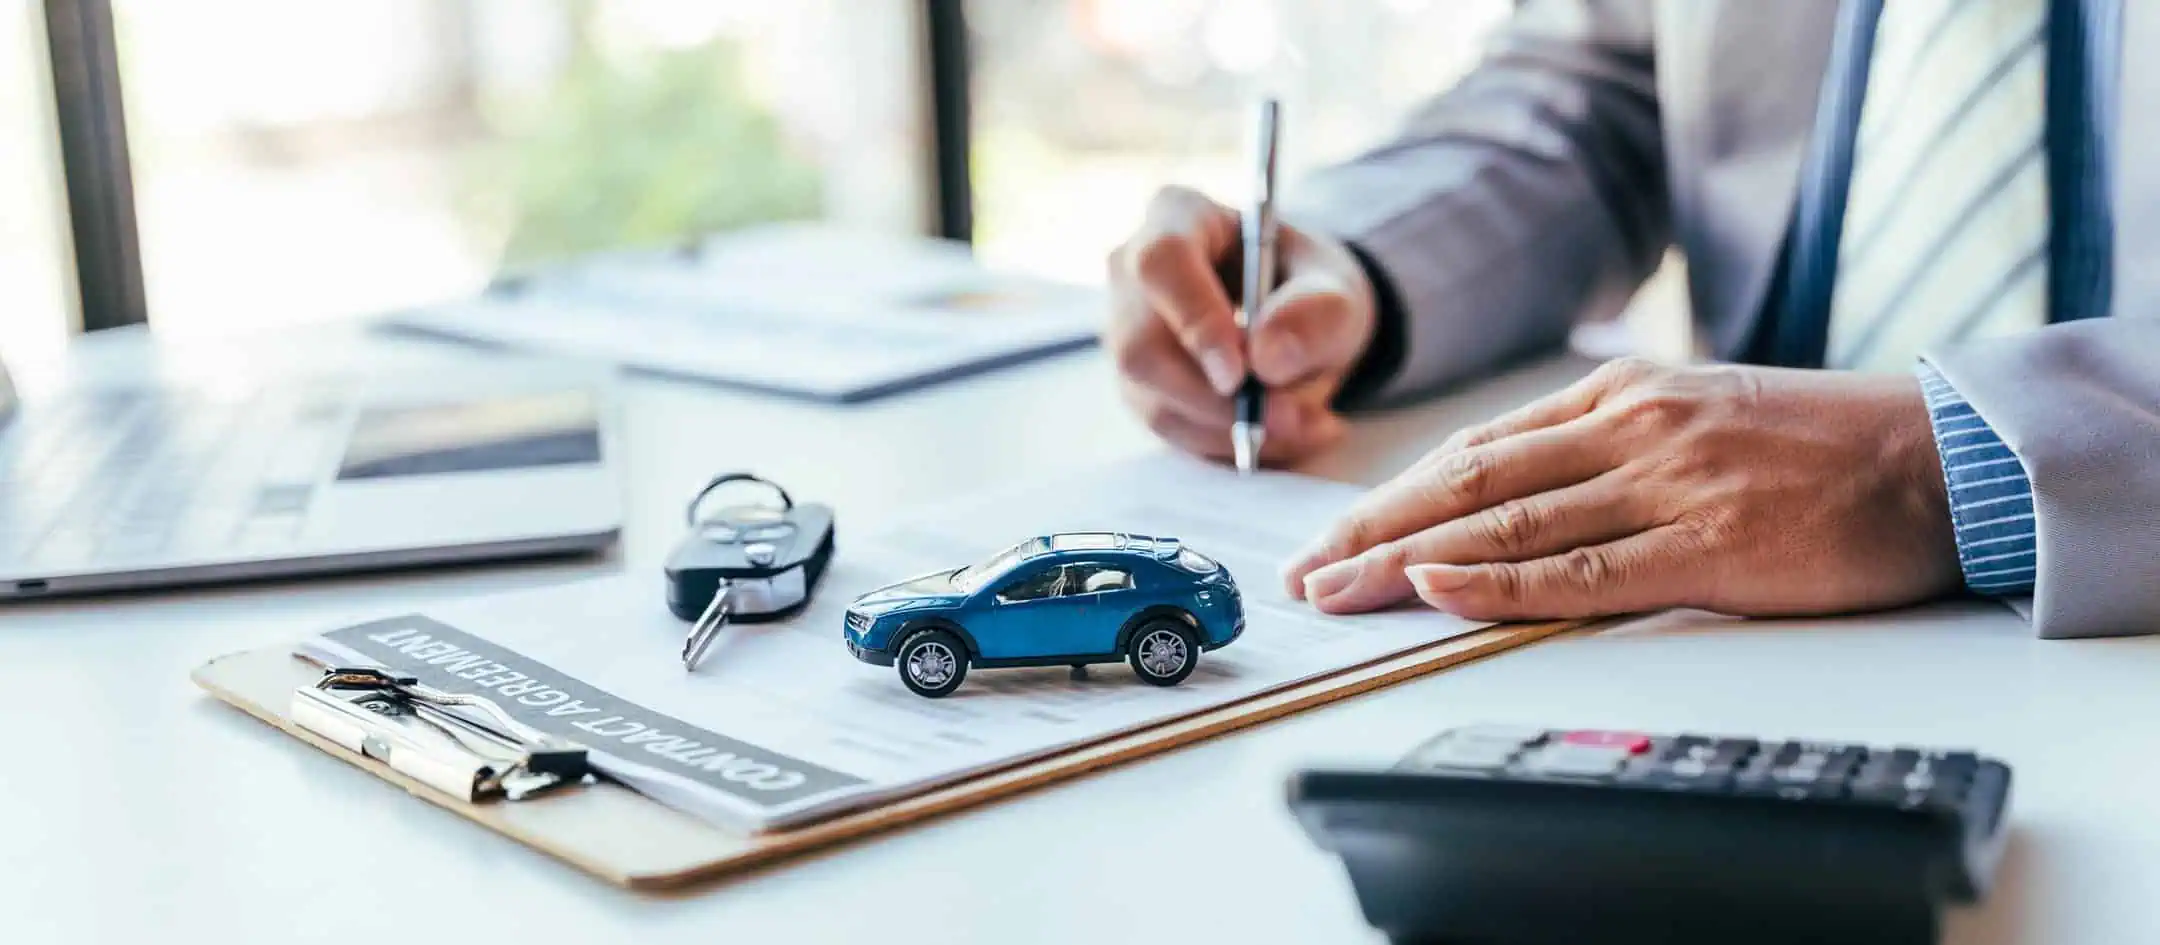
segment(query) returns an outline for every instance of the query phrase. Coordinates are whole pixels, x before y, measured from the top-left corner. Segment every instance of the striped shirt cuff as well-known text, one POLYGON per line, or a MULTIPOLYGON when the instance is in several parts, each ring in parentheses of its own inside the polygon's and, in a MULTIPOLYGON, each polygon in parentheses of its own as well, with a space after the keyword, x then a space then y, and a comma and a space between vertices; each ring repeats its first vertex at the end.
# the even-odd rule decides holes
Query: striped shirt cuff
POLYGON ((1948 489, 1950 511, 1965 584, 1974 592, 1992 595, 2029 594, 2036 581, 2037 532, 2032 485, 2021 461, 1957 390, 1935 368, 1923 362, 1917 367, 1948 489))

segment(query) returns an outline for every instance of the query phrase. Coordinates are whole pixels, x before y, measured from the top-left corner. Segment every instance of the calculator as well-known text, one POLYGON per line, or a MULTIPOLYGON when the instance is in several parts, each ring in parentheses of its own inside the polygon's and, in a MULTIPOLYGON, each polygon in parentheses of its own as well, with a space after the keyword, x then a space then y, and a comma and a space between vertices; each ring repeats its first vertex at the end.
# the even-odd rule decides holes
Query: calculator
POLYGON ((1343 860, 1367 920, 1396 942, 1534 945, 1548 943, 1837 942, 1922 944, 1936 942, 1942 905, 1974 902, 1985 893, 2003 845, 2011 772, 2004 763, 1966 751, 1874 747, 1833 742, 1484 725, 1448 730, 1420 745, 1390 769, 1301 770, 1289 785, 1289 804, 1311 838, 1343 860))

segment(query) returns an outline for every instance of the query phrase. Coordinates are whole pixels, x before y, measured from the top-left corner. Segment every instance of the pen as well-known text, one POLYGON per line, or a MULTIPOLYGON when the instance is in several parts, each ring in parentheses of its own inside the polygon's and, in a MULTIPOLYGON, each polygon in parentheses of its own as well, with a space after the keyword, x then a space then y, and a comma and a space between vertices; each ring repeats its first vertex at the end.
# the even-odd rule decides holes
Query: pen
POLYGON ((1254 148, 1254 181, 1247 212, 1241 217, 1242 253, 1242 290, 1238 321, 1247 343, 1248 373, 1236 394, 1231 446, 1239 474, 1248 476, 1256 468, 1265 437, 1264 420, 1265 387, 1251 371, 1250 358, 1259 305, 1273 288, 1278 224, 1276 216, 1276 174, 1280 129, 1279 102, 1270 96, 1259 103, 1254 148))

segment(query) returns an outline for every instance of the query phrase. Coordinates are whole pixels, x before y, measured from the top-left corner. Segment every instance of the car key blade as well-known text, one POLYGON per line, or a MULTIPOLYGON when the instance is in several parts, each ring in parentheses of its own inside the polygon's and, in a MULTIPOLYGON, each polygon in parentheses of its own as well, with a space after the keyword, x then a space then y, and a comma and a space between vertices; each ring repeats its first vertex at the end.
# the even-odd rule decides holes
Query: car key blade
POLYGON ((724 580, 718 587, 710 603, 699 617, 691 626, 686 636, 681 655, 685 671, 694 672, 717 636, 727 624, 731 609, 732 587, 724 580))

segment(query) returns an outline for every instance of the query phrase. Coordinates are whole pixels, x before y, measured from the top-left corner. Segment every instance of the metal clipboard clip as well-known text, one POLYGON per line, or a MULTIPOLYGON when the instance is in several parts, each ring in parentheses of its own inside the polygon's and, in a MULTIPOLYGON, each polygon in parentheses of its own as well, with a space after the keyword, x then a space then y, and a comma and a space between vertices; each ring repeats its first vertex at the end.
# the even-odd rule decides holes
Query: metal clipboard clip
POLYGON ((294 724, 445 793, 474 802, 499 796, 515 802, 562 785, 581 783, 591 774, 586 749, 519 723, 493 702, 483 697, 448 693, 372 668, 329 668, 315 684, 295 689, 290 715, 294 724), (471 708, 488 717, 493 726, 482 725, 451 709, 471 708))

